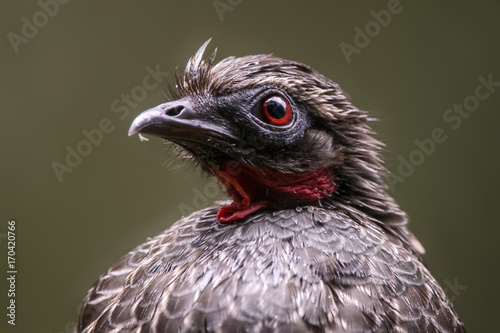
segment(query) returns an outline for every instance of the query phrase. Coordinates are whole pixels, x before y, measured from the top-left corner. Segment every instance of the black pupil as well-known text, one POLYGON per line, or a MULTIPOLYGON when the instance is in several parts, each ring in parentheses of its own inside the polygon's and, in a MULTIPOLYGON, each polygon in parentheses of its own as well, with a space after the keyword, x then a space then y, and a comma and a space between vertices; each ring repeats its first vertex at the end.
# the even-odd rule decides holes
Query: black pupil
POLYGON ((269 116, 275 119, 279 119, 283 118, 286 114, 286 107, 282 101, 273 99, 267 103, 267 112, 269 116))

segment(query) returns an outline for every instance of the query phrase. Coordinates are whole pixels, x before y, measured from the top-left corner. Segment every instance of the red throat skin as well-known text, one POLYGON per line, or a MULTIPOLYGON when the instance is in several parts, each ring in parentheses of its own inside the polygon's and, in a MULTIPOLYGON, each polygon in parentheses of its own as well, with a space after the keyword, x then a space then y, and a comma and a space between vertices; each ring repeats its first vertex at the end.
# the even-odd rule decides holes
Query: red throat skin
POLYGON ((292 174, 279 172, 247 165, 234 161, 227 161, 219 168, 211 167, 211 172, 225 185, 228 195, 232 197, 233 201, 230 205, 221 207, 217 215, 218 221, 222 223, 234 222, 262 208, 268 207, 278 209, 290 207, 300 204, 309 203, 329 196, 335 189, 332 171, 328 168, 322 168, 314 171, 292 174))

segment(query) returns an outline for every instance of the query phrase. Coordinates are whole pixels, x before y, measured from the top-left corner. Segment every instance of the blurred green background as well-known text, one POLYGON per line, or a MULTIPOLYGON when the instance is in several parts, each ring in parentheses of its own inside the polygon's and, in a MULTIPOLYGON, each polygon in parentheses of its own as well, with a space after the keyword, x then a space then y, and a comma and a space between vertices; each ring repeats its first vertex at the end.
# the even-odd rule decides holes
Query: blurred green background
POLYGON ((228 1, 93 2, 73 0, 56 8, 52 0, 42 0, 54 17, 38 13, 43 10, 37 1, 1 2, 1 88, 0 239, 2 272, 6 272, 6 234, 8 219, 17 220, 17 326, 6 325, 7 283, 2 278, 0 332, 70 332, 77 318, 77 309, 91 284, 119 257, 164 229, 181 216, 180 205, 196 206, 194 189, 203 189, 207 179, 188 169, 177 172, 168 167, 169 158, 160 139, 144 143, 126 134, 131 121, 140 111, 163 102, 166 80, 149 92, 141 88, 148 67, 171 73, 182 67, 204 41, 213 36, 211 47, 219 47, 218 59, 231 55, 269 53, 304 62, 339 83, 351 96, 355 104, 380 120, 373 126, 387 146, 385 156, 389 169, 397 173, 400 155, 406 159, 417 147, 414 141, 429 138, 434 128, 443 128, 448 138, 403 182, 396 185, 393 195, 411 218, 411 228, 427 249, 425 259, 437 279, 445 288, 470 332, 491 332, 497 327, 499 259, 498 162, 500 89, 493 93, 455 131, 442 118, 446 110, 474 93, 480 75, 500 82, 499 3, 494 1, 402 1, 389 24, 378 31, 372 23, 370 43, 352 55, 349 64, 339 46, 343 42, 354 45, 355 26, 363 31, 375 13, 388 8, 388 1, 344 1, 302 2, 228 1), (113 128, 71 172, 64 173, 60 182, 52 167, 54 161, 65 164, 68 146, 74 149, 86 139, 82 130, 92 131, 107 117, 113 128), (129 114, 113 112, 112 104, 123 107, 122 95, 136 94, 127 109, 129 114), (25 26, 30 22, 39 24, 36 33, 25 26))

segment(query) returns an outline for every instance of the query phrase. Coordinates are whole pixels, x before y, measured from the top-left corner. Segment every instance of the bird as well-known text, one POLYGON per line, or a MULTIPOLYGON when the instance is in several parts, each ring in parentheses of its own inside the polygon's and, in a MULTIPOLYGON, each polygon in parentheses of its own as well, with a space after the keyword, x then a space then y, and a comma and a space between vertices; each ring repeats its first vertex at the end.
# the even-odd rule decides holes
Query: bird
POLYGON ((212 175, 225 187, 228 199, 183 217, 162 233, 130 251, 99 277, 86 296, 75 332, 344 332, 465 332, 464 327, 446 294, 423 262, 424 248, 408 228, 408 218, 390 194, 385 181, 388 172, 380 156, 384 148, 371 128, 372 118, 367 111, 358 109, 339 85, 307 65, 268 54, 231 57, 215 62, 216 48, 209 56, 205 55, 209 39, 189 60, 183 73, 178 73, 170 89, 171 100, 138 114, 130 127, 129 135, 156 136, 166 140, 175 147, 176 156, 212 175))

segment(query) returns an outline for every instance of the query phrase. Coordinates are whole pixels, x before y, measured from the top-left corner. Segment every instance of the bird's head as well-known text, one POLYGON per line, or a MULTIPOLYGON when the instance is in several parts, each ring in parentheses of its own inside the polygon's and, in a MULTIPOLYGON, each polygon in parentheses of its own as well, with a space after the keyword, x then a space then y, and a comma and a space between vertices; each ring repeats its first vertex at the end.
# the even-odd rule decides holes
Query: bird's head
POLYGON ((379 142, 372 137, 366 112, 356 108, 338 85, 306 65, 268 55, 245 56, 240 58, 229 57, 214 65, 215 51, 208 60, 202 60, 207 41, 188 63, 183 77, 178 79, 173 101, 161 104, 140 114, 133 122, 128 135, 139 133, 160 136, 180 146, 206 170, 213 172, 226 187, 234 203, 219 210, 218 219, 222 222, 236 221, 261 208, 284 208, 304 204, 320 204, 328 202, 350 205, 373 214, 388 214, 393 207, 388 207, 383 177, 385 171, 378 156, 379 142))

